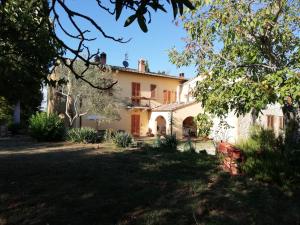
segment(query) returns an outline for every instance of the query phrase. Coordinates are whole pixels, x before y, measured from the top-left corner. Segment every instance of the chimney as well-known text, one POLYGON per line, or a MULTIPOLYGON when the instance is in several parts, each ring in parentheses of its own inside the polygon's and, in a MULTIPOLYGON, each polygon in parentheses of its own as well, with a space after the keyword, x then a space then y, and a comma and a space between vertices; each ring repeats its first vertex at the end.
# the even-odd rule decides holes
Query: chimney
POLYGON ((146 64, 144 59, 140 59, 138 62, 138 72, 143 73, 145 73, 145 64, 146 64))
POLYGON ((184 78, 184 73, 179 73, 179 77, 182 78, 184 78))
POLYGON ((100 64, 105 65, 106 63, 106 57, 107 59, 106 53, 102 52, 100 55, 100 64))

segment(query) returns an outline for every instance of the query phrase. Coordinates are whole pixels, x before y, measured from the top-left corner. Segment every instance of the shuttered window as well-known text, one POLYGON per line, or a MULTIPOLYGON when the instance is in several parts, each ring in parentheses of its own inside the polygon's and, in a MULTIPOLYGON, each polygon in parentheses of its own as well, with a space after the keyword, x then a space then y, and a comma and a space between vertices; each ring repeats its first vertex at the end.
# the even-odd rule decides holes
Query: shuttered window
POLYGON ((132 82, 132 104, 137 105, 141 104, 140 103, 140 83, 132 82))
POLYGON ((163 92, 163 104, 167 104, 168 98, 168 92, 169 91, 165 90, 163 92))
POLYGON ((274 116, 272 115, 267 115, 267 128, 274 130, 274 116))
POLYGON ((156 96, 156 85, 152 84, 150 85, 151 97, 151 98, 155 98, 156 96))
POLYGON ((279 116, 279 127, 280 129, 284 129, 284 120, 283 116, 279 116))

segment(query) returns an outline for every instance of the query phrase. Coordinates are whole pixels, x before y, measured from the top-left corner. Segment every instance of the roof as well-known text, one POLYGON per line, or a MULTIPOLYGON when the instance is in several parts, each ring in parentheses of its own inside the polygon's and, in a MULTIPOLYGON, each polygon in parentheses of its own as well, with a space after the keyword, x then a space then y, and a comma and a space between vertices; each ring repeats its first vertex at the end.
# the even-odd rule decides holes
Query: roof
POLYGON ((197 102, 193 101, 193 102, 183 103, 178 103, 164 104, 159 106, 155 108, 152 108, 152 111, 175 111, 175 110, 183 108, 191 105, 197 102))
POLYGON ((117 70, 121 71, 130 72, 138 74, 153 76, 160 77, 168 78, 173 79, 180 80, 184 81, 184 82, 188 80, 187 78, 176 76, 171 75, 167 74, 156 73, 152 72, 147 72, 143 73, 138 71, 138 70, 130 68, 121 67, 117 66, 114 66, 110 65, 111 69, 113 70, 117 70))

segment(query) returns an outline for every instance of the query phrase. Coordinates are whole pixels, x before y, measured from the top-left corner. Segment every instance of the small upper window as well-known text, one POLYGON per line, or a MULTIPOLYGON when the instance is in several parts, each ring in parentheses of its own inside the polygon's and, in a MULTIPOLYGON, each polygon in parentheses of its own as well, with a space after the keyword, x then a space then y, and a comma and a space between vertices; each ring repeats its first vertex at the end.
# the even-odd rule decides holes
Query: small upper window
POLYGON ((151 84, 150 87, 151 94, 151 98, 155 98, 156 96, 156 88, 157 86, 153 84, 151 84))

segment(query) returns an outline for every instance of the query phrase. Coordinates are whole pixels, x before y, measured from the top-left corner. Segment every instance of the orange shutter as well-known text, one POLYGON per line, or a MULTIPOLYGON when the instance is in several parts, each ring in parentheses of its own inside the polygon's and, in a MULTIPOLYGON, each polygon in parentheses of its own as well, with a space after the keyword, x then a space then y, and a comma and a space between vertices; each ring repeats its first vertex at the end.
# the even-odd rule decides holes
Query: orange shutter
POLYGON ((135 105, 139 105, 140 103, 140 83, 132 82, 132 103, 135 105))
POLYGON ((274 116, 272 115, 267 115, 267 126, 268 128, 273 130, 274 128, 274 116))
POLYGON ((163 93, 163 104, 167 104, 167 90, 164 90, 163 93))
POLYGON ((156 95, 155 91, 156 93, 156 85, 151 84, 150 87, 151 94, 151 98, 155 98, 155 93, 156 95))
POLYGON ((168 98, 167 102, 168 104, 171 103, 171 91, 168 91, 168 98))
POLYGON ((172 103, 175 103, 176 101, 176 91, 172 91, 172 103))

